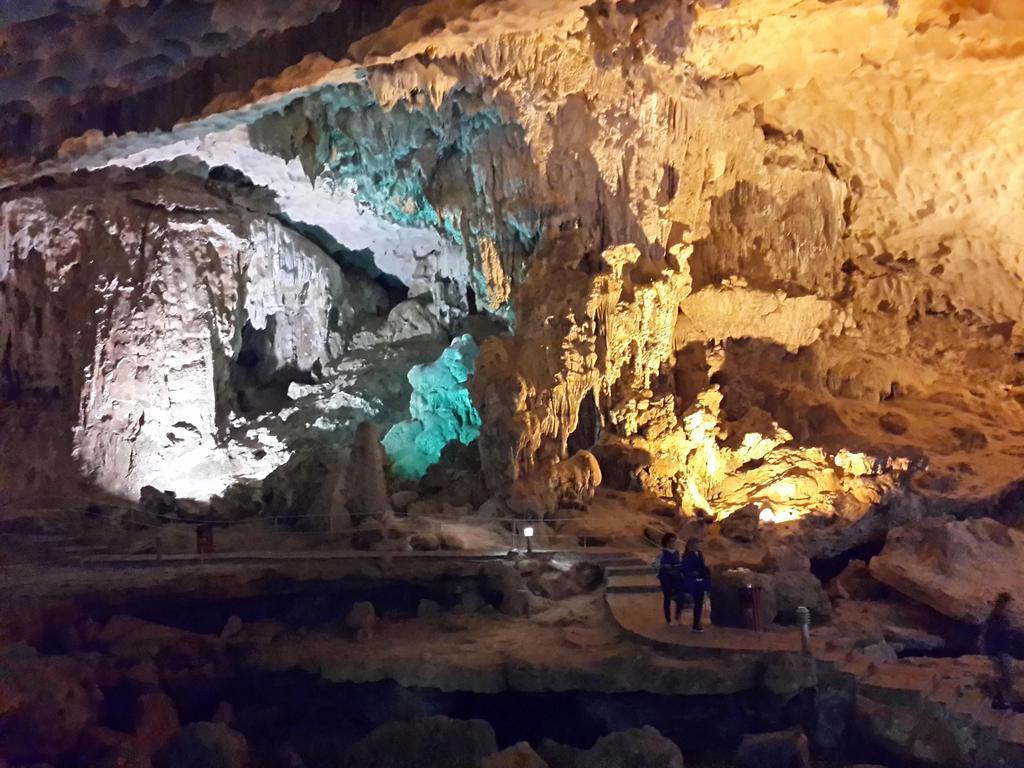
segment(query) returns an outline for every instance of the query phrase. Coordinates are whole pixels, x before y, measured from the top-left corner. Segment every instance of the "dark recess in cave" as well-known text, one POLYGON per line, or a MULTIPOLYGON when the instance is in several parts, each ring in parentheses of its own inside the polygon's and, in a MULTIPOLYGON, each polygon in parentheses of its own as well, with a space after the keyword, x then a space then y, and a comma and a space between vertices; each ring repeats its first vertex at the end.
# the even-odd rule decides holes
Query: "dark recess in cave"
POLYGON ((811 571, 822 583, 826 583, 837 576, 854 560, 861 560, 868 562, 882 551, 886 542, 883 538, 853 547, 830 558, 811 558, 811 571))
POLYGON ((241 345, 238 353, 230 363, 229 380, 240 414, 251 415, 279 410, 292 401, 287 394, 290 383, 313 384, 317 370, 305 371, 292 367, 276 368, 273 356, 273 341, 276 328, 276 319, 272 316, 267 319, 267 328, 256 330, 248 320, 243 327, 241 345))
POLYGON ((568 456, 571 456, 580 450, 589 450, 597 444, 600 439, 602 430, 602 416, 596 404, 592 390, 585 396, 580 405, 577 418, 577 427, 569 437, 567 443, 568 456))

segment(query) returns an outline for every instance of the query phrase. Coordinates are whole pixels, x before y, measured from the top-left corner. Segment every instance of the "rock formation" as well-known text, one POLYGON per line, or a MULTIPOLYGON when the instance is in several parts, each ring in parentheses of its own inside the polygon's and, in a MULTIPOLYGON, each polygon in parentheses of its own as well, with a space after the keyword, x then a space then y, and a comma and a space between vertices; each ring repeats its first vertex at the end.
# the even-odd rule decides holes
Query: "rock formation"
POLYGON ((353 449, 349 464, 349 477, 347 485, 350 498, 349 506, 353 522, 357 525, 367 520, 382 521, 392 513, 391 502, 388 492, 386 477, 385 458, 377 428, 372 422, 363 422, 357 427, 353 449))
POLYGON ((1024 13, 1011 3, 890 2, 506 0, 359 3, 317 0, 294 7, 256 0, 242 13, 225 0, 169 0, 151 8, 137 3, 49 2, 2 12, 0 95, 0 494, 33 503, 86 490, 135 500, 144 485, 237 517, 334 511, 361 494, 347 485, 356 425, 370 419, 386 434, 394 484, 414 484, 450 443, 474 444, 492 503, 521 516, 587 511, 595 485, 656 497, 688 517, 722 520, 740 509, 764 526, 800 531, 812 557, 879 540, 906 512, 984 514, 1018 476, 1024 424, 1020 340, 1022 215, 1014 110, 1024 93, 1017 50, 1024 13))
MULTIPOLYGON (((883 552, 870 562, 870 574, 877 580, 946 616, 974 624, 981 624, 987 617, 998 594, 1005 591, 1015 596, 1021 594, 1019 563, 1024 546, 1024 533, 986 518, 966 521, 930 520, 890 531, 883 552)), ((1009 610, 1013 629, 1024 632, 1024 607, 1012 603, 1009 610)))
POLYGON ((389 430, 382 443, 392 459, 395 475, 405 478, 419 478, 440 459, 443 449, 453 440, 467 446, 475 440, 479 432, 480 418, 470 398, 466 383, 473 374, 478 348, 471 335, 465 334, 456 338, 434 363, 412 367, 408 375, 412 393, 409 404, 411 420, 398 423, 389 430))
POLYGON ((461 721, 442 716, 430 716, 404 723, 393 723, 377 729, 351 748, 346 754, 345 764, 360 768, 364 767, 396 768, 409 762, 412 755, 416 755, 416 764, 429 768, 473 768, 484 758, 497 752, 494 730, 490 724, 481 720, 461 721))

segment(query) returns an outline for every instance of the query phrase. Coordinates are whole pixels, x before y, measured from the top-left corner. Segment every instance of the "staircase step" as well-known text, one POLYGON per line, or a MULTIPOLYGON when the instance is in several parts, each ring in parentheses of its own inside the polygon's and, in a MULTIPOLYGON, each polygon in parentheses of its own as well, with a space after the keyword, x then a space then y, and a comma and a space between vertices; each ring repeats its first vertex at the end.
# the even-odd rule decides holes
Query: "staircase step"
POLYGON ((606 566, 630 565, 643 563, 643 561, 633 555, 625 554, 618 554, 614 555, 588 555, 587 559, 591 562, 606 566))
POLYGON ((629 574, 625 575, 615 574, 610 574, 606 581, 606 591, 611 594, 621 594, 626 593, 635 594, 660 592, 660 586, 649 568, 646 572, 639 574, 629 574))
POLYGON ((634 565, 616 565, 606 567, 606 574, 608 578, 622 576, 638 576, 642 575, 651 576, 655 575, 655 571, 650 565, 640 564, 634 565))
POLYGON ((605 591, 610 595, 652 595, 661 591, 656 587, 652 589, 648 587, 605 587, 605 591))

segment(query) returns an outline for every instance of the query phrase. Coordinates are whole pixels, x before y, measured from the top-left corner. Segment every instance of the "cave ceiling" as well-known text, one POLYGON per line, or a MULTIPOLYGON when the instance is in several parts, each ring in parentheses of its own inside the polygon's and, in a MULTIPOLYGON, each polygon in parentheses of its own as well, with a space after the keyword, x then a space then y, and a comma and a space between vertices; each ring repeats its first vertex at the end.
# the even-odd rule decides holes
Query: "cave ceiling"
MULTIPOLYGON (((966 497, 991 495, 1016 479, 1024 444, 1024 373, 1020 316, 1024 300, 1024 166, 1020 162, 1024 103, 1024 6, 1013 0, 598 0, 502 0, 360 3, 355 0, 76 2, 28 3, 0 15, 0 183, 6 200, 34 193, 66 173, 157 168, 168 174, 222 182, 227 168, 274 199, 269 216, 325 248, 372 254, 376 268, 432 302, 447 327, 477 304, 512 332, 482 348, 473 393, 483 421, 480 451, 491 483, 512 482, 565 455, 588 395, 618 438, 646 454, 651 490, 702 504, 741 497, 710 477, 776 451, 848 451, 916 463, 921 490, 966 497), (704 480, 695 492, 662 481, 670 464, 704 480), (735 447, 752 433, 777 446, 763 451, 735 447), (601 326, 610 316, 633 337, 619 342, 601 326), (695 466, 695 447, 706 438, 720 446, 695 466), (696 436, 694 407, 719 426, 696 436)), ((806 470, 807 455, 787 454, 778 461, 822 486, 839 483, 806 470)))

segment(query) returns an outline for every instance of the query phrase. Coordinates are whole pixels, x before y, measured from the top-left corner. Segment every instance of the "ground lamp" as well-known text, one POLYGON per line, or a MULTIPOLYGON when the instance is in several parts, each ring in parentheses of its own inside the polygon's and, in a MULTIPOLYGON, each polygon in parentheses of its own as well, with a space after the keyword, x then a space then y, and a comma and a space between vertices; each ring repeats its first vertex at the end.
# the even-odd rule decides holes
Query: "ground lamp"
POLYGON ((523 534, 526 539, 527 547, 527 553, 532 555, 532 538, 534 534, 534 528, 531 526, 526 526, 523 530, 523 534))

